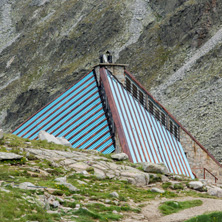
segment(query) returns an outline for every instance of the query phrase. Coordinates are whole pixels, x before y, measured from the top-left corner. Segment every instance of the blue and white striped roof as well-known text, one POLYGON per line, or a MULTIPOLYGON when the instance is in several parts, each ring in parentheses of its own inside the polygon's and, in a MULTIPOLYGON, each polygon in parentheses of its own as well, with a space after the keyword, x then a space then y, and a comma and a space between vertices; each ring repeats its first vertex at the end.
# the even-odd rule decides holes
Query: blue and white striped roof
POLYGON ((57 137, 64 137, 71 143, 73 148, 87 149, 91 149, 99 151, 105 154, 113 152, 115 150, 111 136, 107 120, 102 105, 96 80, 93 72, 90 72, 74 85, 67 90, 62 94, 44 107, 23 123, 12 133, 16 135, 25 138, 34 139, 38 139, 38 134, 40 130, 44 130, 57 137))
POLYGON ((182 174, 194 178, 190 167, 180 142, 152 115, 118 82, 107 70, 103 69, 102 78, 101 78, 105 88, 109 103, 113 103, 110 107, 115 124, 118 125, 117 129, 124 152, 126 152, 134 163, 143 162, 161 163, 162 161, 168 167, 169 171, 175 174, 182 174))

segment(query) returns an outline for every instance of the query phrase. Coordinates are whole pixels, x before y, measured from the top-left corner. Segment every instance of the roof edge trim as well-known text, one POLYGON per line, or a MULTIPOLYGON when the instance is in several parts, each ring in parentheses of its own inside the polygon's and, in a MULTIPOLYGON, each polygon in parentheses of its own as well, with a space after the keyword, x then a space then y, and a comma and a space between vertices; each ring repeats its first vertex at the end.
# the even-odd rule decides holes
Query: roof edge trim
POLYGON ((56 100, 56 99, 62 95, 68 90, 80 81, 85 77, 92 72, 94 71, 92 70, 90 71, 79 79, 78 81, 73 84, 61 93, 56 97, 50 101, 44 106, 38 110, 36 112, 23 122, 17 127, 12 131, 11 132, 11 133, 15 132, 15 131, 29 120, 39 112, 49 105, 51 103, 56 100))

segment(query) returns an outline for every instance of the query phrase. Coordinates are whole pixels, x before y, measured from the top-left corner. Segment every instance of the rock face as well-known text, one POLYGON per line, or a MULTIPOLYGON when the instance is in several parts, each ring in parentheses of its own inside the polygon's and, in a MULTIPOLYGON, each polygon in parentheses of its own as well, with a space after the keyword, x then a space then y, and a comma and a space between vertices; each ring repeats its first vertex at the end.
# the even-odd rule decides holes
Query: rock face
POLYGON ((3 139, 4 134, 3 136, 3 131, 4 130, 0 129, 0 139, 3 139))
POLYGON ((0 122, 5 130, 10 131, 72 84, 93 67, 98 61, 98 56, 109 48, 114 52, 114 61, 130 64, 129 69, 176 118, 208 149, 221 161, 222 157, 221 147, 222 141, 221 119, 222 105, 222 75, 220 70, 222 53, 221 35, 220 23, 221 25, 222 1, 196 0, 168 0, 164 1, 156 0, 145 0, 119 1, 115 0, 101 1, 92 0, 78 1, 71 0, 69 1, 27 0, 13 1, 5 0, 0 2, 0 15, 1 19, 0 34, 0 122))
POLYGON ((22 156, 12 153, 0 152, 0 160, 18 160, 22 158, 22 156))
MULTIPOLYGON (((57 162, 58 166, 66 167, 66 168, 75 172, 84 174, 86 176, 90 174, 94 175, 99 179, 104 179, 107 177, 111 179, 116 178, 120 180, 128 181, 132 184, 139 186, 145 186, 149 184, 149 174, 135 168, 128 166, 123 167, 120 165, 112 161, 108 162, 106 158, 100 156, 94 155, 90 152, 82 152, 80 156, 78 152, 74 151, 70 152, 60 151, 54 150, 53 152, 49 150, 43 149, 30 149, 26 149, 26 151, 35 156, 39 159, 46 159, 52 163, 57 162)), ((66 186, 68 184, 65 177, 60 178, 56 178, 56 182, 58 182, 66 186)), ((76 191, 75 189, 72 191, 76 191)))

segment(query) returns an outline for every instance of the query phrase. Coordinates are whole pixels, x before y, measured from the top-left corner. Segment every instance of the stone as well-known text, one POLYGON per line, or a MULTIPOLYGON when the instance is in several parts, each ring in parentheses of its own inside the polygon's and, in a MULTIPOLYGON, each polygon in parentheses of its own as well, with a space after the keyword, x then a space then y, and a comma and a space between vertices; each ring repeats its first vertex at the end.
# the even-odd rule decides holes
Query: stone
POLYGON ((72 147, 71 143, 64 137, 57 137, 57 138, 60 142, 62 145, 72 147))
POLYGON ((106 198, 104 202, 108 204, 111 203, 111 200, 107 199, 106 198))
POLYGON ((79 162, 69 165, 69 168, 71 168, 77 171, 78 172, 84 171, 85 170, 89 168, 89 165, 85 163, 81 162, 79 162))
POLYGON ((142 172, 136 169, 132 169, 134 170, 126 170, 121 172, 121 176, 124 178, 126 178, 129 183, 139 186, 145 186, 149 184, 149 174, 142 172))
POLYGON ((85 170, 83 171, 82 171, 79 173, 85 176, 89 176, 89 173, 85 170))
POLYGON ((48 210, 47 213, 50 214, 57 214, 59 212, 57 211, 48 210))
POLYGON ((66 183, 66 177, 59 177, 61 178, 56 178, 55 181, 61 183, 66 183))
POLYGON ((154 187, 152 189, 151 187, 151 192, 164 193, 165 193, 165 191, 161 189, 154 187))
POLYGON ((75 191, 80 191, 80 190, 71 184, 69 183, 62 183, 62 185, 63 185, 71 191, 77 192, 75 191))
POLYGON ((165 165, 164 163, 157 163, 159 164, 151 163, 143 163, 142 166, 144 171, 150 173, 154 173, 159 174, 157 173, 164 174, 168 174, 169 172, 169 171, 165 165))
POLYGON ((23 156, 13 153, 1 152, 0 153, 0 160, 18 160, 22 158, 23 156))
POLYGON ((120 153, 116 154, 112 154, 111 157, 112 159, 121 161, 122 160, 127 160, 128 159, 128 155, 124 153, 120 153))
POLYGON ((117 192, 113 192, 109 194, 111 195, 110 196, 117 198, 119 198, 119 194, 117 192))
POLYGON ((3 139, 4 135, 3 136, 3 131, 4 130, 0 129, 0 139, 3 139))
POLYGON ((169 182, 169 178, 167 176, 163 175, 161 175, 161 178, 162 182, 169 182))
POLYGON ((101 170, 95 168, 94 171, 94 175, 95 175, 97 179, 105 179, 106 177, 105 173, 101 170))
POLYGON ((201 190, 203 187, 203 183, 199 181, 193 181, 189 182, 189 188, 196 190, 201 190))
POLYGON ((38 169, 39 172, 41 176, 45 177, 52 176, 47 172, 43 170, 39 169, 38 169))
POLYGON ((50 142, 61 145, 61 143, 57 138, 43 130, 41 130, 38 135, 38 138, 41 140, 47 140, 45 141, 50 142))
POLYGON ((113 210, 112 212, 113 214, 117 214, 119 213, 115 210, 113 210))
POLYGON ((10 191, 3 188, 0 188, 0 191, 4 192, 9 193, 10 191))
POLYGON ((78 183, 83 185, 87 185, 87 183, 83 181, 77 180, 78 183))
POLYGON ((54 196, 51 195, 48 199, 47 201, 49 204, 51 206, 55 208, 58 208, 60 205, 59 201, 55 200, 54 196))
POLYGON ((23 182, 25 183, 21 183, 19 186, 20 189, 24 189, 28 190, 37 189, 35 185, 29 182, 23 182))
POLYGON ((118 206, 119 204, 120 203, 116 200, 114 200, 113 203, 118 206))
POLYGON ((222 189, 218 187, 207 187, 207 193, 212 196, 216 196, 217 197, 222 198, 222 189))

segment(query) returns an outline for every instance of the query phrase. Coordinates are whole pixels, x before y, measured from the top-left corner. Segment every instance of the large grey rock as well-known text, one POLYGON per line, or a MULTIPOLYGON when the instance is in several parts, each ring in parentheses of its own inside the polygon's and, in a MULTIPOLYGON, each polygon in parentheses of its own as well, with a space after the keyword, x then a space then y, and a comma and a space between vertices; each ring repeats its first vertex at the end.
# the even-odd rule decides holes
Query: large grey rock
POLYGON ((189 187, 192 189, 197 190, 201 190, 203 187, 203 183, 199 181, 192 181, 190 182, 189 183, 189 187))
POLYGON ((59 177, 61 178, 56 178, 55 181, 60 183, 63 184, 61 183, 66 183, 66 177, 59 177))
POLYGON ((153 192, 162 193, 166 192, 164 190, 154 187, 150 190, 153 192))
POLYGON ((51 142, 56 144, 60 144, 61 146, 61 143, 57 138, 43 130, 42 129, 39 133, 38 138, 41 140, 46 140, 47 142, 51 142))
POLYGON ((21 183, 19 186, 20 189, 30 190, 37 189, 34 184, 33 184, 29 182, 23 182, 25 183, 21 183))
POLYGON ((158 173, 165 174, 169 173, 169 170, 167 168, 164 163, 157 163, 159 164, 151 163, 142 163, 143 169, 145 172, 152 173, 158 173))
POLYGON ((120 153, 116 154, 113 154, 112 153, 111 158, 115 160, 120 160, 118 161, 123 160, 127 160, 128 159, 128 155, 124 153, 120 153))
POLYGON ((106 174, 101 170, 95 168, 94 171, 94 176, 95 174, 96 178, 101 179, 105 179, 106 178, 106 174))
POLYGON ((71 191, 74 191, 75 192, 80 190, 71 184, 69 183, 64 182, 66 183, 60 183, 63 185, 71 191))
POLYGON ((0 129, 0 139, 3 139, 4 134, 3 136, 3 131, 4 130, 0 129))
POLYGON ((63 137, 57 137, 57 141, 58 139, 62 145, 72 147, 71 143, 65 138, 63 137))
POLYGON ((18 160, 22 158, 23 156, 15 154, 16 153, 12 153, 0 152, 0 160, 18 160))
POLYGON ((119 198, 119 194, 117 192, 113 192, 109 194, 111 195, 110 196, 117 198, 119 198))
POLYGON ((47 132, 43 130, 42 129, 39 133, 38 138, 41 140, 46 140, 46 141, 61 145, 72 147, 71 143, 65 138, 63 137, 55 137, 54 135, 50 134, 47 132))
POLYGON ((148 173, 144 173, 138 170, 134 169, 135 170, 128 170, 128 171, 126 170, 121 172, 120 176, 124 178, 128 178, 127 179, 128 182, 137 186, 145 186, 149 184, 149 175, 148 173))
POLYGON ((217 197, 222 198, 222 189, 218 187, 207 187, 207 193, 212 196, 216 196, 217 197))

